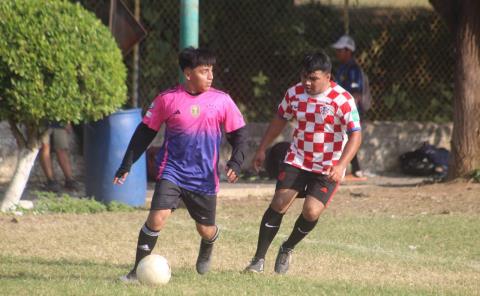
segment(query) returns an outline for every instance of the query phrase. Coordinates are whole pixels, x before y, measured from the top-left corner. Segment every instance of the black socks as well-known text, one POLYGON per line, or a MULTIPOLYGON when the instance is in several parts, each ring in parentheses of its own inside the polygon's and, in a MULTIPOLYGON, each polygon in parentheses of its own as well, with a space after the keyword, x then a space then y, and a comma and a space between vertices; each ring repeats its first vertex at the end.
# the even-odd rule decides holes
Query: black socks
POLYGON ((281 222, 284 215, 275 211, 270 207, 269 207, 264 214, 261 222, 257 247, 255 258, 259 259, 261 258, 265 258, 266 253, 270 245, 277 233, 280 227, 281 222))
POLYGON ((283 243, 283 247, 287 248, 292 249, 312 230, 313 230, 318 221, 318 219, 314 221, 310 221, 306 220, 303 216, 303 214, 300 214, 288 239, 283 243))
POLYGON ((155 246, 157 240, 159 235, 159 231, 154 231, 148 228, 145 222, 139 233, 139 237, 138 238, 136 255, 134 268, 132 269, 135 271, 140 261, 145 257, 151 254, 152 251, 155 246))

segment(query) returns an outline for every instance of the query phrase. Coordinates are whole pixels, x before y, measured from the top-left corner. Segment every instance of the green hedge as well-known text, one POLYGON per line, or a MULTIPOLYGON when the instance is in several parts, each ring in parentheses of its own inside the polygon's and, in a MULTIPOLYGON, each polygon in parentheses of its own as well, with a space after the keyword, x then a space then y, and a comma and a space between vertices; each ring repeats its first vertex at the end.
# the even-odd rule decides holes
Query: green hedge
POLYGON ((113 112, 126 101, 126 68, 123 63, 121 53, 109 31, 95 16, 80 5, 65 1, 43 0, 0 1, 0 66, 0 119, 8 118, 20 123, 31 124, 40 124, 46 121, 72 122, 76 123, 86 120, 95 120, 113 112))

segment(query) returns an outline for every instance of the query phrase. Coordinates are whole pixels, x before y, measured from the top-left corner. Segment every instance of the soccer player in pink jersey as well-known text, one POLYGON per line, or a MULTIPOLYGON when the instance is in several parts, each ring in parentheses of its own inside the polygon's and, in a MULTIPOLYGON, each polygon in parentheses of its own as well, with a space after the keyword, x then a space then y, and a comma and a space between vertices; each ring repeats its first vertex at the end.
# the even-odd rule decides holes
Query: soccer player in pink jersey
POLYGON ((278 108, 277 114, 270 124, 258 148, 253 160, 253 165, 257 172, 265 159, 265 151, 290 120, 295 120, 293 139, 277 178, 276 190, 270 205, 264 214, 260 226, 257 249, 252 261, 245 269, 250 272, 263 272, 266 253, 280 227, 282 218, 297 196, 305 197, 303 208, 288 239, 281 245, 276 258, 274 271, 281 274, 287 273, 294 248, 316 225, 319 217, 330 201, 345 173, 347 166, 356 153, 361 143, 361 131, 358 113, 353 96, 331 80, 331 62, 329 57, 323 52, 306 55, 302 63, 301 82, 288 89, 278 108))
POLYGON ((200 248, 195 268, 200 275, 209 271, 213 246, 219 235, 219 229, 215 223, 216 203, 219 181, 217 169, 223 124, 227 139, 234 149, 226 167, 227 180, 232 183, 237 181, 244 158, 246 143, 246 132, 244 119, 238 108, 229 95, 212 87, 213 69, 217 58, 207 49, 195 49, 190 47, 183 50, 179 56, 179 64, 185 78, 185 83, 158 94, 132 137, 121 165, 112 181, 116 184, 123 184, 132 165, 143 153, 154 138, 163 123, 166 127, 163 145, 157 156, 158 175, 149 213, 146 222, 140 229, 134 267, 126 276, 120 277, 123 282, 136 282, 136 267, 140 260, 151 253, 156 243, 160 230, 164 228, 167 219, 178 206, 180 199, 182 199, 191 217, 195 220, 197 230, 201 238, 200 248))

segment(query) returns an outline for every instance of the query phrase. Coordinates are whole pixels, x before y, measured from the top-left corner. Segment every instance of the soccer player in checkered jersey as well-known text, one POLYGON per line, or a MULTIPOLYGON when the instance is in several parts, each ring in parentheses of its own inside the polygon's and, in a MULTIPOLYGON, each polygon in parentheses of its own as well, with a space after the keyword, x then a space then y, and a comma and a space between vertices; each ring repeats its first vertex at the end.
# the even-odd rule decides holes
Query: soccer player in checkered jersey
POLYGON ((303 58, 301 73, 301 82, 288 89, 278 108, 277 114, 270 124, 253 159, 253 165, 257 172, 265 159, 265 150, 281 132, 289 120, 295 120, 295 129, 290 147, 285 157, 283 166, 278 175, 275 193, 272 200, 261 221, 256 252, 250 264, 246 267, 246 271, 255 272, 263 272, 266 253, 280 227, 283 216, 297 196, 305 197, 302 211, 297 220, 289 237, 280 247, 275 262, 275 272, 282 274, 287 272, 295 246, 310 232, 314 229, 320 215, 330 201, 346 171, 347 166, 357 151, 361 143, 361 131, 358 113, 353 96, 331 80, 331 60, 323 51, 307 55, 303 58))
POLYGON ((167 219, 178 206, 180 199, 182 199, 190 215, 196 221, 196 228, 201 238, 200 248, 195 268, 200 275, 209 271, 213 246, 219 235, 219 228, 215 225, 216 200, 219 184, 217 168, 223 126, 226 133, 226 137, 233 149, 231 157, 226 166, 226 175, 229 182, 233 183, 237 181, 244 158, 246 145, 246 132, 244 119, 238 108, 229 95, 211 87, 216 58, 208 49, 195 49, 190 47, 183 50, 179 56, 179 64, 185 78, 184 83, 161 93, 156 97, 131 139, 121 165, 116 174, 113 183, 122 184, 127 176, 131 166, 141 155, 152 141, 162 125, 166 126, 163 146, 156 157, 159 165, 157 180, 148 217, 139 233, 134 267, 127 275, 120 278, 124 282, 136 282, 136 269, 140 260, 152 252, 160 232, 165 226, 167 219))

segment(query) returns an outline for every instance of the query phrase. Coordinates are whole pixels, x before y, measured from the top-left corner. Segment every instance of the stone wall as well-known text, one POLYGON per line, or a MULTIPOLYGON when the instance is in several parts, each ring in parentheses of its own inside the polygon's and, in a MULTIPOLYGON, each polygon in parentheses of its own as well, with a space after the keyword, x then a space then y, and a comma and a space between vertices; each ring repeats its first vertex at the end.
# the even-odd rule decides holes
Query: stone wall
MULTIPOLYGON (((7 122, 0 122, 0 183, 8 182, 11 178, 15 170, 17 158, 16 152, 17 148, 16 142, 11 132, 7 122)), ((72 165, 72 172, 75 179, 83 179, 84 169, 84 161, 81 152, 81 146, 77 136, 72 133, 70 139, 70 157, 72 165)), ((34 181, 45 180, 45 177, 41 168, 38 155, 30 176, 30 180, 34 181)), ((63 181, 64 179, 63 174, 57 161, 54 153, 52 153, 52 157, 54 173, 58 180, 63 181)))
MULTIPOLYGON (((358 154, 359 159, 362 169, 372 173, 399 171, 398 156, 405 152, 413 150, 421 146, 422 142, 428 142, 438 147, 443 147, 450 150, 450 141, 452 129, 452 124, 417 123, 415 122, 368 122, 363 124, 363 138, 362 145, 358 154)), ((268 124, 252 123, 248 125, 250 134, 249 145, 249 150, 245 164, 243 169, 249 169, 255 150, 259 143, 268 124)), ((288 141, 293 133, 293 129, 292 125, 288 125, 281 136, 278 137, 275 142, 288 141)), ((231 150, 228 144, 222 143, 222 152, 220 165, 223 165, 228 157, 231 150)))
POLYGON ((423 123, 411 122, 374 122, 363 124, 363 142, 359 153, 359 157, 362 167, 373 173, 399 170, 398 157, 405 152, 413 150, 421 146, 422 142, 428 142, 438 147, 442 147, 450 150, 450 141, 453 124, 445 124, 423 123))
MULTIPOLYGON (((363 142, 359 155, 360 162, 364 170, 374 173, 398 170, 398 156, 403 153, 417 148, 424 142, 428 142, 437 146, 446 148, 450 150, 450 143, 452 124, 442 124, 407 122, 374 122, 370 123, 364 123, 363 142)), ((8 182, 13 174, 16 163, 16 143, 6 122, 0 122, 0 182, 8 182)), ((249 169, 256 148, 268 124, 251 122, 248 126, 250 134, 248 143, 249 149, 243 169, 249 169)), ((71 156, 74 175, 77 179, 82 180, 84 172, 84 163, 78 139, 72 134, 71 141, 71 156)), ((221 173, 232 149, 224 139, 222 145, 219 166, 221 173)), ((31 180, 45 180, 38 159, 31 174, 31 180)), ((277 138, 275 142, 289 141, 292 133, 292 126, 288 125, 283 134, 277 138)), ((53 155, 55 173, 58 179, 63 181, 63 175, 53 155)), ((161 145, 162 140, 161 132, 152 145, 161 145)))

